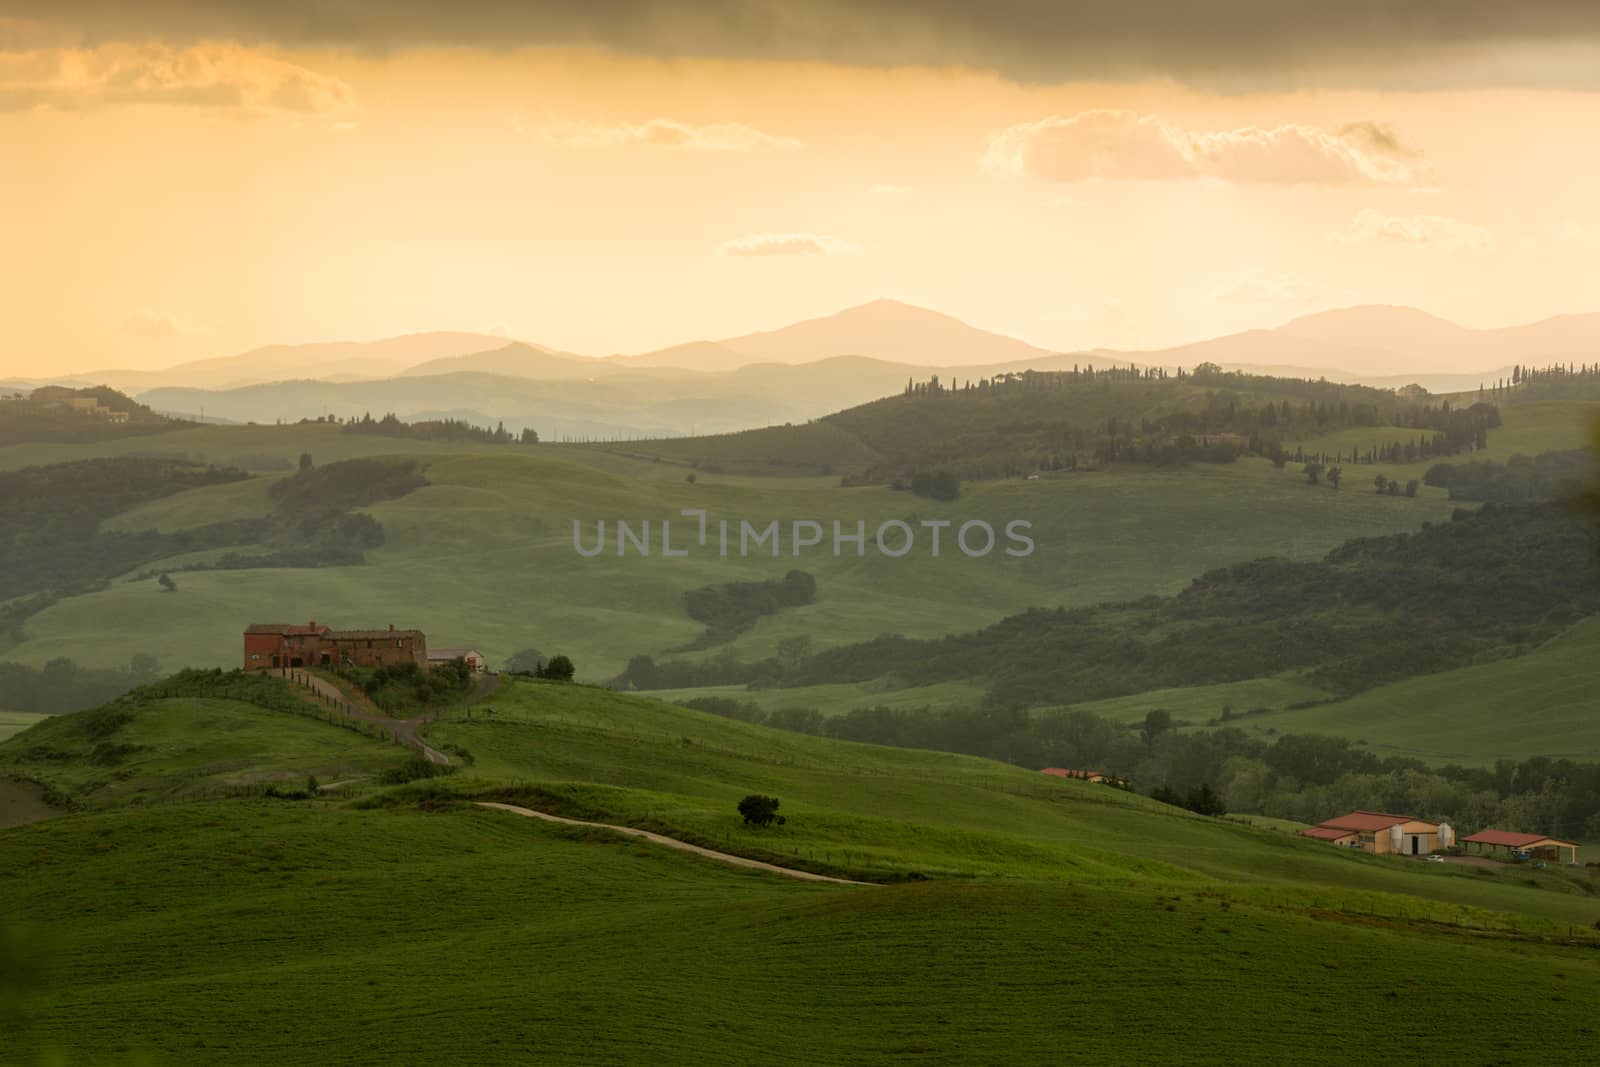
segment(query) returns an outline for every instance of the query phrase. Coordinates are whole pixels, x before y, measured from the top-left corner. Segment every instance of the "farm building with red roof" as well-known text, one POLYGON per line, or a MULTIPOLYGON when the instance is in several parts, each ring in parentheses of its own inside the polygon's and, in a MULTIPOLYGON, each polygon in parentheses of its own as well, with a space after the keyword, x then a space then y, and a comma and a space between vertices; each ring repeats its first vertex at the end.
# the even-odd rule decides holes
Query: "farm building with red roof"
POLYGON ((1578 845, 1540 834, 1487 829, 1463 838, 1461 844, 1474 846, 1475 851, 1493 853, 1496 848, 1504 848, 1515 858, 1519 853, 1524 858, 1535 858, 1575 864, 1578 845), (1564 849, 1567 856, 1561 856, 1564 849))
POLYGON ((1449 844, 1449 827, 1405 815, 1358 810, 1323 822, 1316 827, 1300 830, 1298 835, 1379 854, 1428 855, 1449 844))

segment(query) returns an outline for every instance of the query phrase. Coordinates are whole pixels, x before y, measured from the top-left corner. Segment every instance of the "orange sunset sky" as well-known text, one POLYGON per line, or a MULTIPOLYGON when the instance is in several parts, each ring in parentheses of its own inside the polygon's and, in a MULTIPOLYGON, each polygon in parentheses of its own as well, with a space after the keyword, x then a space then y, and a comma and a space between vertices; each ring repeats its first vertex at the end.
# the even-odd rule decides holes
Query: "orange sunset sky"
POLYGON ((277 342, 374 338, 435 328, 491 331, 589 355, 627 352, 768 328, 883 296, 922 304, 1053 349, 1160 347, 1354 303, 1410 304, 1475 327, 1503 325, 1600 307, 1600 16, 1590 4, 1031 3, 549 3, 229 3, 218 0, 0 0, 0 309, 0 374, 39 376, 108 367, 156 367, 277 342))

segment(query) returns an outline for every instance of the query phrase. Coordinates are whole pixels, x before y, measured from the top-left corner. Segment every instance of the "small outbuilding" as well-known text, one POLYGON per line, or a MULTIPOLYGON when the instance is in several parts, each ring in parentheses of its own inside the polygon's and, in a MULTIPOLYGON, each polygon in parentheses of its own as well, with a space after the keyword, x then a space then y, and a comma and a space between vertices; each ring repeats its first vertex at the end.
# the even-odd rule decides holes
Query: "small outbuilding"
POLYGON ((1496 849, 1505 848, 1508 858, 1539 859, 1576 865, 1577 844, 1539 834, 1487 829, 1460 839, 1463 845, 1472 845, 1477 853, 1493 855, 1496 849))
POLYGON ((475 649, 467 648, 430 648, 427 654, 428 666, 431 670, 457 659, 462 659, 473 672, 484 672, 487 668, 483 655, 475 649))

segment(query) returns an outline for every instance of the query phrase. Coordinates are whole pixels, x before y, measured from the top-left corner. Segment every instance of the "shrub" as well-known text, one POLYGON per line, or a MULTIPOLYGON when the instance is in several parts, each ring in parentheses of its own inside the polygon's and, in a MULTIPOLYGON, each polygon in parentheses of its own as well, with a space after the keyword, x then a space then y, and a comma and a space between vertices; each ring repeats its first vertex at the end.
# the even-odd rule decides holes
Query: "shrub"
POLYGON ((757 794, 751 794, 742 799, 737 806, 745 824, 764 828, 776 820, 782 825, 784 819, 776 814, 781 802, 778 798, 757 794))

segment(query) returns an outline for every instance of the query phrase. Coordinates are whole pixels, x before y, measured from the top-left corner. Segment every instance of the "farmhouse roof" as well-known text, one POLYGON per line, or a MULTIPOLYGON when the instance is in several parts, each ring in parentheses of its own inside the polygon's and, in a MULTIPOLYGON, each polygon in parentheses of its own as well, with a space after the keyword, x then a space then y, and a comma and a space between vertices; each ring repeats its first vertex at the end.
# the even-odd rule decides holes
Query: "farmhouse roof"
POLYGON ((244 633, 248 635, 297 635, 326 634, 330 631, 327 626, 286 624, 275 623, 271 624, 258 624, 248 625, 244 633))
POLYGON ((1565 845, 1572 844, 1540 834, 1516 832, 1491 829, 1487 829, 1463 838, 1462 842, 1467 842, 1512 848, 1522 848, 1545 841, 1565 845))
POLYGON ((1064 778, 1082 779, 1092 777, 1103 777, 1102 773, 1097 771, 1052 767, 1042 769, 1040 773, 1052 776, 1064 778))
POLYGON ((1298 835, 1319 840, 1331 841, 1353 836, 1356 831, 1324 826, 1303 829, 1298 831, 1298 835))
POLYGON ((457 658, 464 658, 469 655, 479 655, 476 649, 466 648, 434 648, 429 650, 428 655, 429 659, 451 660, 457 658))
POLYGON ((412 629, 406 630, 388 629, 380 630, 373 629, 369 630, 334 630, 325 631, 324 635, 331 640, 371 640, 410 637, 421 638, 424 634, 419 630, 412 629))
POLYGON ((1420 821, 1411 816, 1364 811, 1357 811, 1346 815, 1327 820, 1319 824, 1321 827, 1360 832, 1374 832, 1405 822, 1420 821))

